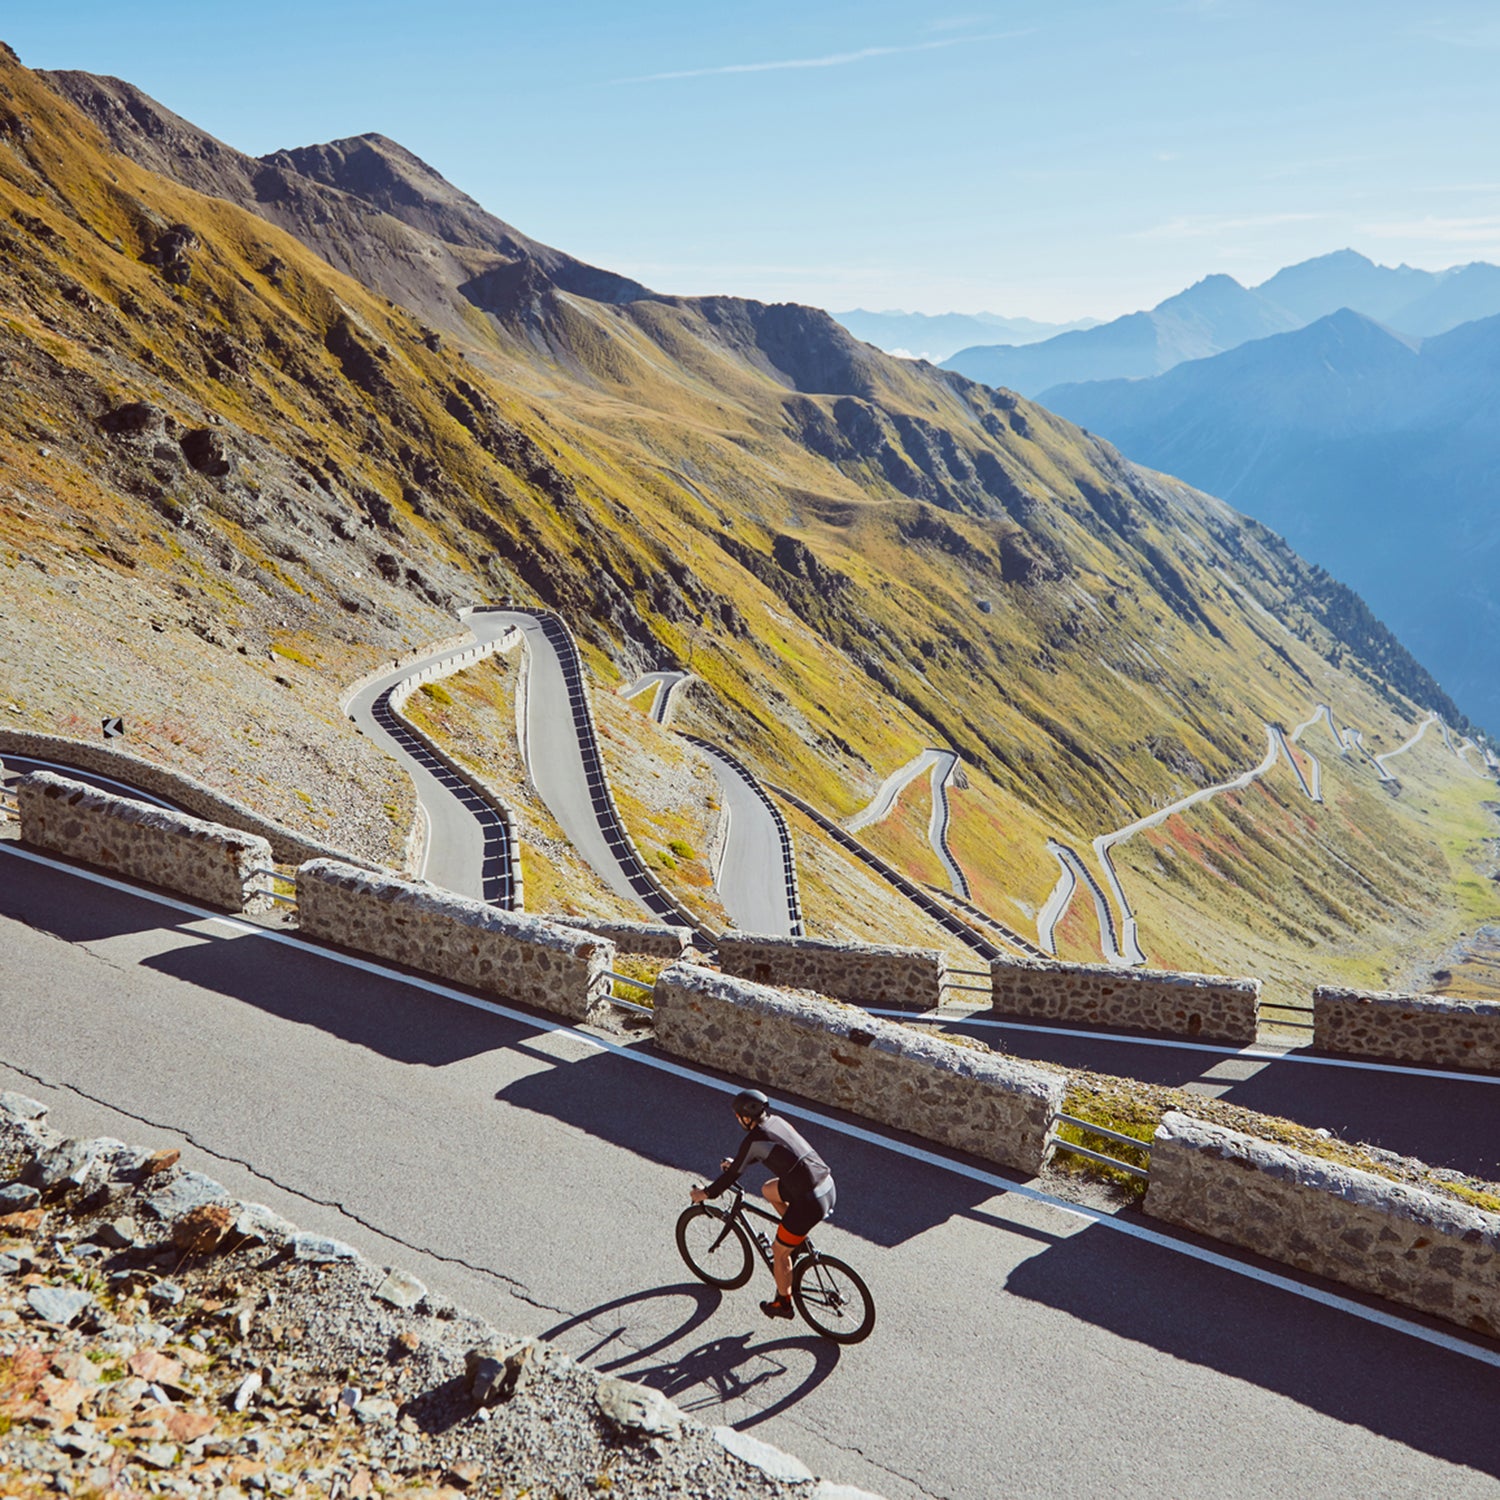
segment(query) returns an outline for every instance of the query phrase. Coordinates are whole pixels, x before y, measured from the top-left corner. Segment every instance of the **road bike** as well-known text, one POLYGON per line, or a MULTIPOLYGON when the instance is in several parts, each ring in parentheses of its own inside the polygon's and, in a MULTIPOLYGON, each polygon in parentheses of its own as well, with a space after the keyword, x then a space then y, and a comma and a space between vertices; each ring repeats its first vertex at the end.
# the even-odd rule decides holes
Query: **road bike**
MULTIPOLYGON (((779 1225, 778 1216, 745 1199, 742 1188, 730 1186, 731 1204, 726 1210, 707 1203, 689 1205, 676 1220, 676 1242, 683 1259, 695 1276, 709 1285, 726 1291, 742 1287, 752 1278, 756 1251, 769 1271, 774 1267, 771 1238, 752 1221, 752 1216, 779 1225)), ((844 1261, 816 1250, 810 1237, 794 1250, 791 1295, 797 1311, 818 1334, 840 1344, 852 1344, 866 1339, 876 1324, 874 1299, 862 1278, 844 1261)))

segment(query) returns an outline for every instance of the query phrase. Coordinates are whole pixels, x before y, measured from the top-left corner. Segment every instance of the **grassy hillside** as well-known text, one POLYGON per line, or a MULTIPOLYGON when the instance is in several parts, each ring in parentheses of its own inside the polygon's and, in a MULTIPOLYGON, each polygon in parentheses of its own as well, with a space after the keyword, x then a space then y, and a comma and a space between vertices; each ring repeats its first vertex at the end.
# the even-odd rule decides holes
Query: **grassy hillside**
MULTIPOLYGON (((400 304, 383 261, 349 279, 280 227, 120 156, 72 105, 8 57, 0 61, 0 300, 3 306, 0 711, 21 724, 86 731, 105 712, 125 712, 135 745, 298 823, 385 858, 403 835, 411 793, 338 713, 338 694, 363 669, 455 628, 454 607, 503 594, 560 608, 580 636, 600 690, 648 666, 688 666, 699 679, 680 718, 837 817, 853 813, 888 773, 927 744, 953 745, 968 767, 951 838, 982 903, 1023 929, 1058 877, 1048 835, 1079 845, 1194 787, 1230 779, 1261 756, 1266 719, 1292 725, 1325 700, 1384 749, 1405 739, 1417 710, 1317 612, 1311 570, 1272 535, 1204 495, 1127 465, 1109 448, 1030 404, 864 347, 815 310, 622 291, 594 301, 583 274, 522 246, 451 249, 471 276, 459 306, 428 282, 413 302, 456 309, 444 330, 400 304)), ((1236 814, 1248 881, 1179 880, 1150 861, 1127 875, 1152 960, 1244 968, 1299 983, 1326 953, 1377 969, 1397 944, 1446 935, 1469 894, 1433 823, 1439 806, 1478 807, 1480 778, 1434 760, 1431 780, 1392 800, 1352 766, 1348 799, 1293 827, 1276 799, 1247 795, 1236 814), (1308 884, 1329 897, 1321 923, 1265 924, 1263 904, 1308 884)), ((853 930, 861 886, 824 852, 810 861, 813 928, 853 930)), ((420 229, 350 198, 344 216, 416 277, 407 253, 420 229)), ((919 876, 933 873, 916 804, 877 836, 919 876)), ((1076 905, 1061 931, 1065 956, 1098 957, 1093 918, 1076 905)), ((632 826, 652 849, 676 837, 641 798, 632 826)), ((651 758, 662 747, 620 726, 610 756, 651 758)), ((537 859, 566 861, 556 843, 538 842, 537 859)))

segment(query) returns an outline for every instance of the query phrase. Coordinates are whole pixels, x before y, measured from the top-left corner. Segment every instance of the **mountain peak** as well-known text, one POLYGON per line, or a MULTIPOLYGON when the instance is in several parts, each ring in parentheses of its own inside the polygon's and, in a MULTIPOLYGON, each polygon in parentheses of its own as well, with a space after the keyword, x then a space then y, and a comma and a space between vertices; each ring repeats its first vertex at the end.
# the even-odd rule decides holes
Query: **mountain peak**
POLYGON ((329 142, 279 151, 262 158, 266 163, 289 167, 302 175, 350 193, 391 213, 399 206, 457 208, 483 212, 474 200, 449 183, 439 172, 404 147, 381 134, 372 132, 329 142))

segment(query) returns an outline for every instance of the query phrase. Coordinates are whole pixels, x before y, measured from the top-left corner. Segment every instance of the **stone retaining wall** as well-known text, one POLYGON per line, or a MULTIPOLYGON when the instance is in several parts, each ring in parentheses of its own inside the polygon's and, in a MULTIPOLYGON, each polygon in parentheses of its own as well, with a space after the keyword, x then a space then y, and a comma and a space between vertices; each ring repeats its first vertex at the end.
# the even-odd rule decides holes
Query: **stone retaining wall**
POLYGON ((1500 1215, 1219 1127, 1174 1112, 1165 1115, 1154 1137, 1145 1210, 1156 1217, 1493 1336, 1500 1334, 1500 1215))
MULTIPOLYGON (((520 851, 520 839, 513 810, 474 773, 464 766, 405 714, 404 706, 421 683, 448 675, 493 652, 476 648, 457 666, 451 668, 447 662, 409 679, 390 695, 389 706, 401 725, 453 776, 474 793, 495 816, 499 823, 501 854, 509 881, 509 895, 502 904, 514 911, 524 911, 524 874, 520 851)), ((513 631, 519 641, 521 632, 513 631)))
POLYGON ((43 733, 0 728, 0 753, 51 761, 120 781, 131 788, 169 800, 198 817, 267 839, 276 861, 287 865, 322 856, 352 861, 352 856, 287 828, 178 771, 159 766, 123 750, 43 733))
POLYGON ((690 928, 662 924, 566 915, 549 915, 541 919, 554 925, 599 936, 611 941, 618 952, 640 956, 665 958, 675 961, 681 959, 692 946, 693 934, 690 928))
POLYGON ((1052 1118, 1062 1107, 1065 1086, 1062 1076, 869 1015, 855 1007, 819 997, 787 993, 684 963, 663 970, 654 988, 655 1041, 662 1050, 739 1076, 763 1086, 767 1083, 1030 1174, 1039 1171, 1046 1156, 1052 1118))
POLYGON ((614 964, 615 944, 521 914, 501 911, 482 902, 330 860, 314 860, 297 870, 298 924, 305 934, 495 995, 581 1021, 610 990, 606 972, 614 964))
POLYGON ((1170 1033, 1244 1044, 1256 1039, 1261 984, 1259 980, 999 956, 991 961, 992 1007, 998 1013, 1029 1016, 1052 1021, 1106 1025, 1122 1030, 1170 1033))
POLYGON ((940 950, 754 934, 732 931, 719 936, 717 956, 724 973, 761 983, 807 990, 869 1006, 925 1011, 939 1006, 948 993, 948 956, 940 950))
POLYGON ((1500 1003, 1430 995, 1354 991, 1323 985, 1313 992, 1314 1045, 1322 1050, 1491 1073, 1500 1072, 1500 1003))
POLYGON ((17 783, 21 838, 27 844, 193 898, 220 909, 237 912, 270 895, 272 877, 251 873, 253 868, 270 868, 273 854, 268 840, 182 814, 111 794, 48 772, 31 772, 17 783))

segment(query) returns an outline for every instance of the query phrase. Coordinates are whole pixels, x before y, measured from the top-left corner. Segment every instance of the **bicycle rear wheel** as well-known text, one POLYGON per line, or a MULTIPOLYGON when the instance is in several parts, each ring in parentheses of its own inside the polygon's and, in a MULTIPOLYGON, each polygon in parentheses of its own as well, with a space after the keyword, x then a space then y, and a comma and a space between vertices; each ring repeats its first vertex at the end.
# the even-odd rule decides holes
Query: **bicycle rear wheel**
POLYGON ((816 1254, 799 1262, 793 1270, 792 1299, 801 1316, 821 1335, 837 1343, 850 1344, 865 1340, 874 1328, 876 1314, 872 1295, 860 1276, 848 1265, 835 1257, 816 1254))
POLYGON ((744 1230, 721 1210, 702 1204, 694 1204, 683 1211, 676 1224, 676 1240, 682 1258, 694 1275, 707 1284, 726 1290, 741 1287, 749 1281, 753 1273, 752 1249, 744 1230))

